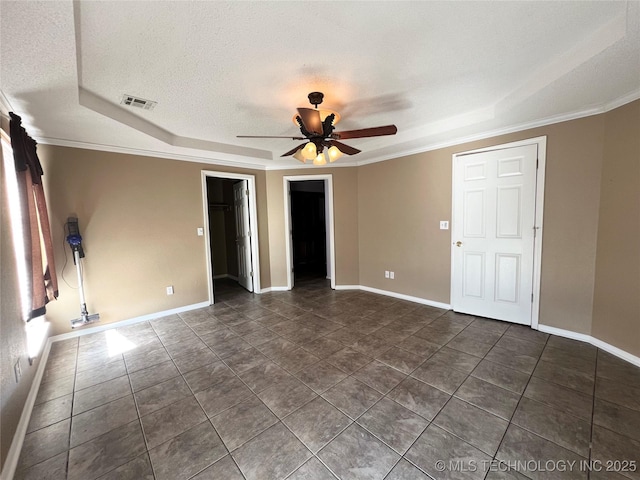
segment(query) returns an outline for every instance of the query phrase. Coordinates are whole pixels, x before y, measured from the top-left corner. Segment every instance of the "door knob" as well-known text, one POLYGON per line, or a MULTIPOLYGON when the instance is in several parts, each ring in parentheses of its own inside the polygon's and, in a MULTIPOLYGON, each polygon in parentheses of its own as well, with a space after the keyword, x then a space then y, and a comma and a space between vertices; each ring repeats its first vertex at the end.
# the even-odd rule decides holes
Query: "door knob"
POLYGON ((460 247, 462 244, 462 242, 460 241, 458 241, 454 244, 458 247, 460 247))

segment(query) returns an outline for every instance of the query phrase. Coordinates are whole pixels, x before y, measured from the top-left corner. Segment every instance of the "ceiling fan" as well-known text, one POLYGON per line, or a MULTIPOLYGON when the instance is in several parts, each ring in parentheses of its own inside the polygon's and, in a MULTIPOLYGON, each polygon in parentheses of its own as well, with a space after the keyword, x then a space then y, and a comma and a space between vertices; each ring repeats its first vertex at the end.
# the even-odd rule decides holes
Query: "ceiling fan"
POLYGON ((335 124, 339 121, 340 117, 338 113, 331 110, 317 108, 323 101, 324 94, 320 92, 312 92, 308 94, 309 102, 316 108, 298 108, 293 120, 300 127, 300 131, 303 136, 260 136, 240 135, 236 138, 289 138, 293 140, 306 140, 306 141, 280 156, 292 156, 303 163, 312 159, 314 165, 323 165, 327 163, 323 152, 326 147, 330 163, 334 162, 343 154, 354 155, 362 151, 340 142, 340 140, 391 135, 397 134, 397 126, 391 125, 353 130, 334 132, 335 124))

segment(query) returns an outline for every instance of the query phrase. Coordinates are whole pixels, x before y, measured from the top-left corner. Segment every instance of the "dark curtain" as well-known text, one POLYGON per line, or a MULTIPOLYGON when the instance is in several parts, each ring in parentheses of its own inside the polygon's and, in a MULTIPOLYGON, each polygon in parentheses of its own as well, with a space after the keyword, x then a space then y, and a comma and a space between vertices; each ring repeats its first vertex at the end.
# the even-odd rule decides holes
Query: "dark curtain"
POLYGON ((10 134, 18 183, 19 193, 21 198, 25 251, 29 282, 28 291, 31 296, 31 308, 27 321, 42 315, 46 312, 45 305, 59 296, 53 254, 53 249, 50 226, 42 182, 43 171, 36 150, 36 142, 29 136, 21 125, 21 117, 10 112, 10 134))

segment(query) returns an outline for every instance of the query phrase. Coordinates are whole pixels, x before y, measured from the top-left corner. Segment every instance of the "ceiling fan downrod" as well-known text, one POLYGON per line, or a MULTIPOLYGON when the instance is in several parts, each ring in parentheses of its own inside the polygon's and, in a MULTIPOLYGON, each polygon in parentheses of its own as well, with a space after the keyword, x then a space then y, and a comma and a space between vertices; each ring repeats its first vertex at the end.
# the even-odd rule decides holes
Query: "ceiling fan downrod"
POLYGON ((312 92, 308 94, 308 96, 309 102, 317 108, 323 101, 324 94, 321 92, 312 92))

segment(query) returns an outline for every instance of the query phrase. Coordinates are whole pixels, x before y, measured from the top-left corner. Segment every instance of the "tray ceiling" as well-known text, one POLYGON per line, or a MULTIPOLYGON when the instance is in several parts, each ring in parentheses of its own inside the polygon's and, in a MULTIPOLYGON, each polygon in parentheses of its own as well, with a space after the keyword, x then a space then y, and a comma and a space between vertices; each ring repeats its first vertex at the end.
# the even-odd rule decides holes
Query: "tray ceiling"
POLYGON ((397 136, 347 141, 363 153, 338 160, 339 165, 359 164, 395 157, 464 140, 600 112, 640 97, 640 2, 268 2, 152 2, 22 2, 2 1, 1 87, 5 103, 23 118, 28 130, 41 142, 267 168, 301 167, 292 157, 279 158, 296 143, 286 139, 237 139, 236 135, 299 135, 291 119, 297 106, 308 107, 307 92, 319 90, 325 93, 325 104, 341 113, 340 129, 354 129, 394 123, 399 129, 397 136), (119 104, 124 93, 158 102, 153 110, 132 109, 119 104))

